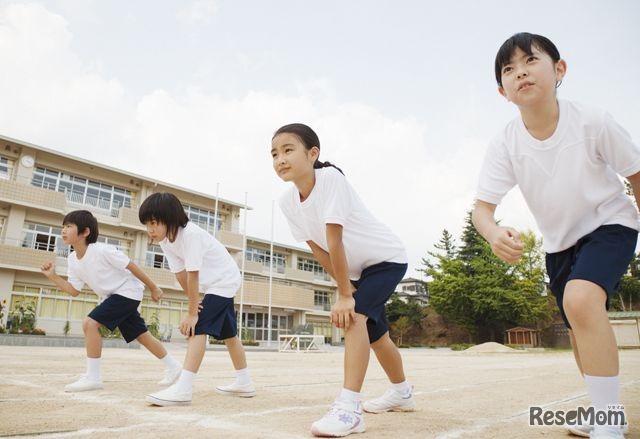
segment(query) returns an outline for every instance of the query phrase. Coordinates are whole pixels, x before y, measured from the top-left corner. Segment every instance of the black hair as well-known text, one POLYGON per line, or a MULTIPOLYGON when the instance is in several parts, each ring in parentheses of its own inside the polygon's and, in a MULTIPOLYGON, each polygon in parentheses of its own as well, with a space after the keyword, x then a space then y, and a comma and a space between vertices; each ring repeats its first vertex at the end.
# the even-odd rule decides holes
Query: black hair
MULTIPOLYGON (((280 134, 287 133, 296 136, 303 144, 307 150, 311 150, 314 146, 320 149, 320 140, 316 133, 307 125, 300 123, 293 123, 280 127, 273 135, 272 140, 280 134)), ((344 172, 338 167, 328 161, 323 162, 317 159, 314 163, 314 169, 324 168, 325 167, 334 167, 341 173, 344 175, 344 172)))
POLYGON ((167 227, 167 238, 173 242, 177 235, 179 228, 183 228, 188 224, 189 219, 185 212, 184 208, 180 201, 174 194, 166 192, 155 193, 146 198, 139 208, 139 221, 144 224, 154 220, 163 224, 167 227))
POLYGON ((79 234, 83 233, 88 228, 90 232, 85 240, 87 244, 96 243, 99 233, 98 224, 97 220, 92 213, 86 210, 76 210, 65 215, 62 222, 63 226, 71 224, 76 225, 79 234))
POLYGON ((538 49, 546 53, 550 56, 555 64, 561 59, 559 51, 553 42, 547 38, 543 36, 526 32, 522 32, 515 34, 505 41, 500 48, 495 59, 495 75, 498 86, 502 86, 502 68, 507 64, 511 62, 511 59, 517 48, 519 48, 528 55, 532 54, 531 46, 535 46, 538 49))

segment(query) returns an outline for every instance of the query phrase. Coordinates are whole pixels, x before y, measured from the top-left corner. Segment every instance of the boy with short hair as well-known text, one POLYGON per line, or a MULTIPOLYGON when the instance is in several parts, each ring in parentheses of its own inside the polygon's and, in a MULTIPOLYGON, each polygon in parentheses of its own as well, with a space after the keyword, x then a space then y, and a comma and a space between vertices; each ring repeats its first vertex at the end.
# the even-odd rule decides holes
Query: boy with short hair
POLYGON ((100 372, 102 341, 99 331, 100 325, 112 330, 118 327, 127 343, 135 339, 166 365, 165 375, 159 384, 170 385, 177 379, 181 371, 181 365, 169 354, 161 343, 149 333, 144 321, 137 310, 143 297, 144 284, 149 288, 153 300, 158 302, 162 296, 162 292, 150 278, 121 251, 110 245, 96 242, 98 237, 98 224, 96 218, 89 211, 79 210, 68 213, 63 220, 62 237, 64 242, 74 248, 68 256, 68 281, 55 274, 55 266, 53 262, 45 263, 41 268, 42 273, 60 289, 75 297, 79 295, 85 283, 103 300, 83 321, 83 327, 87 357, 87 372, 76 381, 66 386, 64 391, 73 392, 103 389, 100 372))
MULTIPOLYGON (((508 263, 515 263, 522 256, 523 246, 517 230, 495 224, 494 212, 504 195, 514 186, 518 185, 543 235, 550 286, 570 334, 576 362, 582 374, 593 406, 598 411, 619 403, 618 355, 616 342, 607 314, 609 302, 634 255, 638 231, 638 213, 617 175, 627 178, 640 205, 640 151, 623 128, 608 114, 573 102, 557 100, 556 91, 566 72, 566 65, 552 41, 540 35, 520 33, 508 39, 499 50, 495 62, 495 71, 499 94, 519 107, 521 116, 508 124, 489 146, 480 175, 473 217, 474 226, 491 245, 494 254, 508 263)), ((621 426, 580 426, 572 433, 600 438, 623 438, 621 426)))

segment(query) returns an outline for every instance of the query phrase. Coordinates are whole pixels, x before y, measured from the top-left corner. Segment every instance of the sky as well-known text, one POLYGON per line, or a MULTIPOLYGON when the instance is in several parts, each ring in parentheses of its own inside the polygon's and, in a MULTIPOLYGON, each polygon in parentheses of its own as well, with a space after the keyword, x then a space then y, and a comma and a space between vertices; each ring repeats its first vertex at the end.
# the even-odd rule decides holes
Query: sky
MULTIPOLYGON (((218 182, 221 197, 241 203, 248 199, 247 233, 263 239, 271 239, 272 204, 288 186, 272 170, 270 143, 274 130, 290 122, 304 122, 317 132, 321 141, 320 159, 338 164, 371 212, 390 227, 404 242, 409 256, 409 276, 420 277, 421 260, 447 229, 457 238, 473 201, 479 169, 487 144, 509 120, 518 116, 517 109, 498 94, 492 65, 499 46, 514 33, 524 31, 545 35, 555 43, 569 66, 558 96, 605 109, 640 142, 640 27, 640 2, 575 0, 522 2, 491 0, 430 1, 386 0, 351 1, 239 0, 80 0, 0 1, 0 134, 215 196, 218 182)), ((503 225, 539 232, 517 188, 506 197, 496 212, 503 225)), ((273 238, 278 242, 297 245, 276 205, 273 238)))

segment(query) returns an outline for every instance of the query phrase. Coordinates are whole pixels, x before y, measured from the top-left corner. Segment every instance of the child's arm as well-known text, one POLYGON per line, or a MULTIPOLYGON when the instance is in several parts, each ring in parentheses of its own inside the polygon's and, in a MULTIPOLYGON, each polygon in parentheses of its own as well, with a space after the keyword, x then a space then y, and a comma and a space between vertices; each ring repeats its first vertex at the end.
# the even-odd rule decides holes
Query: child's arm
POLYGON ((64 291, 74 297, 78 296, 81 293, 73 287, 69 282, 61 278, 55 271, 55 264, 52 262, 47 262, 41 266, 41 272, 50 280, 61 290, 64 291))
POLYGON ((524 245, 520 240, 520 233, 513 228, 498 226, 495 221, 494 213, 497 205, 479 200, 476 201, 472 215, 472 221, 476 229, 489 243, 493 252, 497 257, 506 262, 512 264, 518 262, 523 252, 524 245))
POLYGON ((351 283, 348 274, 348 266, 342 238, 343 226, 338 224, 326 224, 326 232, 330 263, 334 278, 337 282, 339 295, 338 300, 332 308, 331 315, 331 322, 340 328, 348 329, 351 323, 352 318, 355 322, 356 317, 355 308, 355 300, 353 296, 355 289, 351 283))
POLYGON ((151 293, 152 301, 159 302, 163 294, 162 290, 150 279, 148 275, 135 264, 130 261, 126 268, 137 278, 146 285, 149 289, 151 293))
POLYGON ((636 202, 638 209, 640 209, 640 172, 637 173, 631 176, 627 177, 627 179, 631 185, 636 202))
POLYGON ((331 265, 331 261, 329 255, 329 253, 325 251, 320 247, 313 241, 309 240, 307 243, 311 249, 314 256, 320 263, 324 269, 331 277, 335 279, 335 277, 333 273, 333 269, 331 265))
POLYGON ((188 271, 184 270, 175 274, 178 281, 188 298, 189 307, 187 316, 181 321, 179 328, 182 334, 188 337, 195 335, 195 327, 198 321, 199 303, 199 271, 188 271))

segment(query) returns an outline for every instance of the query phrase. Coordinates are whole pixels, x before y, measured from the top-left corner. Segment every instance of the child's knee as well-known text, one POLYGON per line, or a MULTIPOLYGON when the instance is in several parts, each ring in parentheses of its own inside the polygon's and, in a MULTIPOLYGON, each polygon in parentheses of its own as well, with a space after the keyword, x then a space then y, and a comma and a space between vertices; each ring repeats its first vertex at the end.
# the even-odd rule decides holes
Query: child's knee
POLYGON ((89 331, 97 331, 101 325, 101 324, 90 317, 85 317, 83 321, 83 325, 82 326, 85 333, 89 331))
POLYGON ((567 284, 563 299, 563 308, 572 325, 587 322, 606 312, 606 294, 602 288, 597 285, 587 281, 572 281, 567 284))

